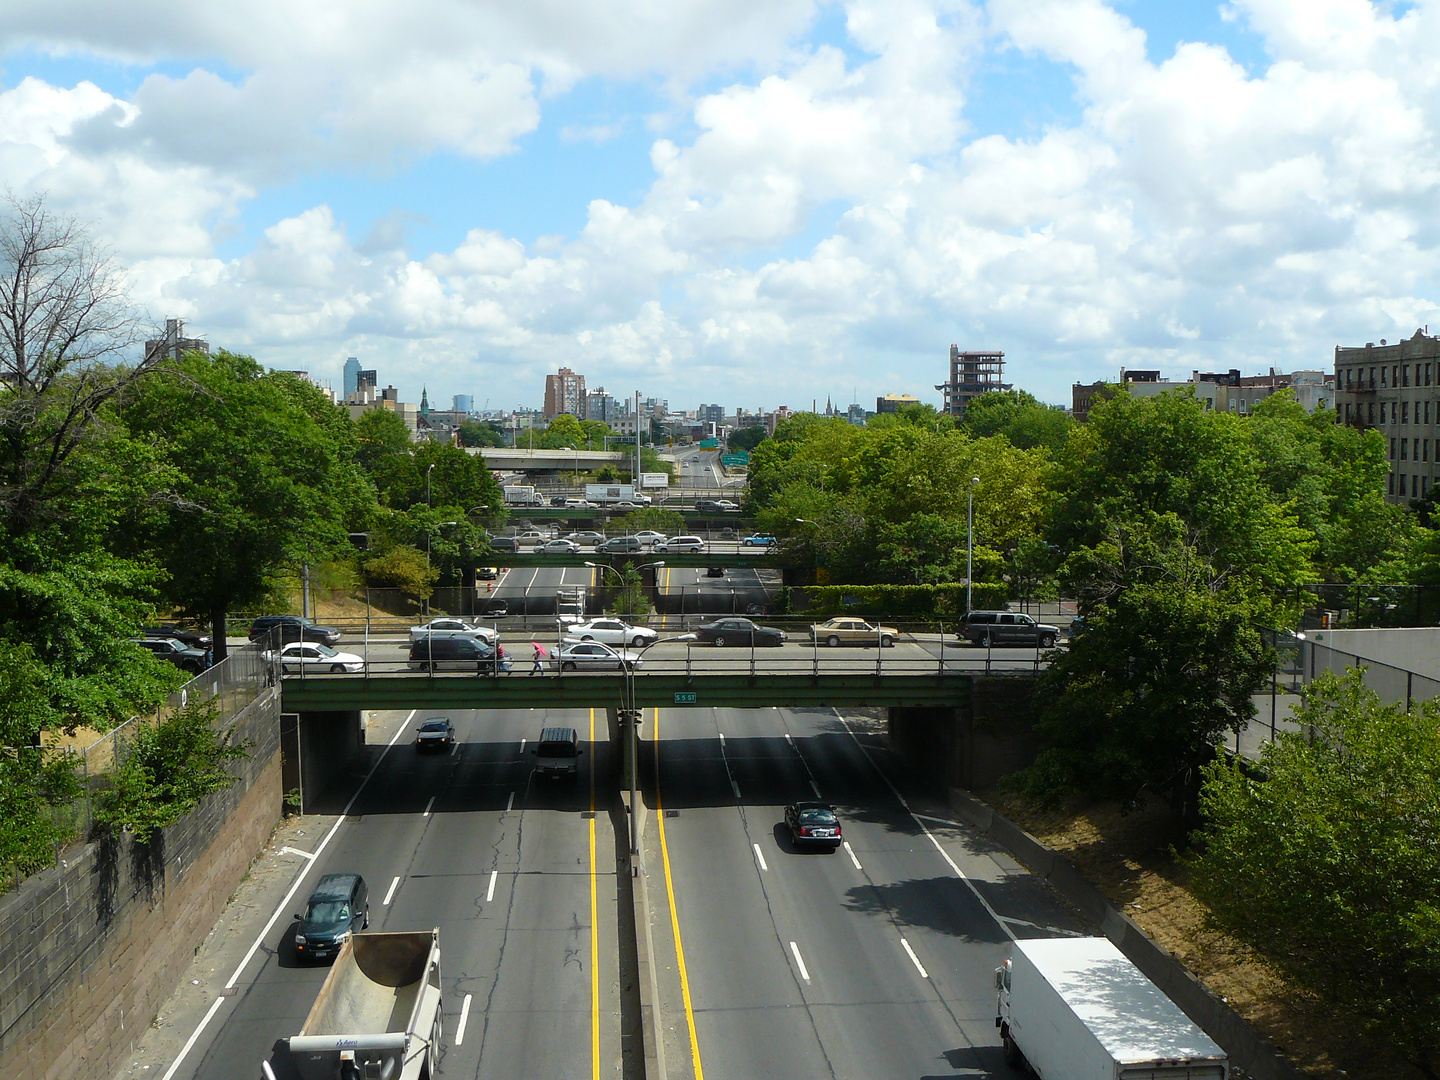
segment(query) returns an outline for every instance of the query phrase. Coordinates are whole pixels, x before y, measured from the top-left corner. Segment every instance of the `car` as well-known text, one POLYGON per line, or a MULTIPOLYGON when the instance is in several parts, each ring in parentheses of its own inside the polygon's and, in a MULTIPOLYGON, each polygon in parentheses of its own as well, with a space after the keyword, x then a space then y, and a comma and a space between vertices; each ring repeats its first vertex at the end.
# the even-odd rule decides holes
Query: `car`
POLYGON ((592 508, 596 505, 583 498, 578 498, 572 497, 564 500, 563 507, 574 509, 583 509, 592 508))
POLYGON ((654 643, 658 638, 658 632, 648 627, 636 627, 616 617, 601 617, 572 625, 568 630, 567 637, 579 641, 598 641, 606 644, 630 647, 643 647, 654 643))
POLYGON ((596 553, 615 553, 638 552, 643 551, 643 542, 634 536, 612 537, 596 546, 596 553))
POLYGON ((651 530, 643 530, 634 534, 634 538, 642 544, 648 544, 652 545, 656 543, 665 541, 667 538, 666 534, 661 533, 651 530))
POLYGON ((341 634, 337 628, 319 625, 307 618, 291 615, 258 616, 252 623, 248 635, 251 641, 264 637, 270 639, 271 634, 277 634, 280 644, 299 641, 317 642, 330 646, 337 644, 341 634))
POLYGON ((813 642, 822 642, 832 647, 848 644, 871 646, 892 647, 900 632, 894 628, 871 624, 862 619, 851 617, 837 617, 809 628, 813 642))
POLYGON ((167 661, 179 669, 198 675, 210 666, 207 651, 188 647, 180 640, 173 638, 147 637, 132 639, 133 643, 150 652, 158 658, 167 661))
POLYGON ((765 605, 758 603, 752 603, 746 606, 746 615, 762 617, 767 616, 769 612, 765 605))
POLYGON ((622 500, 609 504, 609 510, 625 512, 637 510, 641 508, 639 504, 628 500, 622 500))
POLYGON ((448 749, 455 744, 455 733, 451 721, 444 717, 433 717, 424 721, 417 730, 416 739, 416 751, 432 749, 448 749))
POLYGON ((203 651, 211 648, 213 641, 210 635, 169 622, 155 626, 147 626, 142 629, 142 635, 147 638, 172 638, 180 641, 190 648, 203 651))
POLYGON ((740 506, 728 500, 720 499, 722 500, 716 500, 714 504, 716 508, 722 512, 739 512, 740 506))
POLYGON ((477 580, 486 581, 492 581, 498 579, 498 571, 496 567, 486 567, 476 567, 476 576, 477 580))
POLYGON ((773 546, 777 543, 776 539, 773 535, 763 534, 754 534, 741 540, 742 546, 763 547, 768 547, 773 546))
POLYGON ((514 537, 493 537, 489 539, 489 545, 491 549, 497 552, 512 553, 518 552, 520 547, 520 543, 518 539, 514 537))
POLYGON ((804 801, 788 804, 784 811, 784 820, 794 846, 798 847, 805 843, 826 846, 832 849, 838 848, 843 842, 842 827, 837 815, 829 804, 817 801, 804 801))
POLYGON ((705 547, 705 541, 697 536, 678 536, 653 543, 652 550, 656 552, 670 552, 703 551, 705 547))
POLYGON ((580 545, 571 540, 565 539, 551 539, 535 546, 534 553, 574 553, 580 551, 580 545))
POLYGON ((604 535, 598 532, 590 531, 581 531, 568 534, 567 539, 581 546, 593 546, 601 544, 606 541, 604 535))
POLYGON ((308 674, 327 673, 363 673, 365 669, 364 658, 353 653, 341 652, 319 642, 293 642, 282 647, 278 652, 268 651, 263 654, 267 661, 280 664, 283 673, 304 673, 308 674))
POLYGON ((778 647, 788 640, 788 635, 780 629, 757 625, 747 618, 725 617, 697 627, 693 632, 695 641, 720 647, 731 646, 748 646, 752 644, 758 647, 767 646, 778 647))
POLYGON ((706 578, 716 578, 723 577, 725 573, 724 567, 712 566, 706 568, 706 578))
POLYGON ((565 642, 548 657, 550 667, 563 671, 586 670, 632 670, 641 667, 643 662, 637 653, 626 650, 617 650, 598 642, 565 642))
POLYGON ((409 637, 412 644, 430 638, 446 638, 461 637, 478 638, 493 646, 499 634, 492 628, 474 625, 460 618, 445 617, 435 619, 428 623, 410 628, 409 637))
POLYGON ((515 538, 520 545, 523 546, 542 543, 549 538, 547 535, 535 529, 530 529, 518 533, 515 538))
POLYGON ((508 615, 508 602, 502 599, 487 599, 476 603, 484 610, 476 613, 491 617, 502 617, 508 615))
POLYGON ((706 499, 700 499, 695 501, 693 508, 695 512, 721 512, 721 508, 717 501, 706 499))
MULTIPOLYGON (((491 671, 496 665, 496 646, 484 639, 472 637, 437 637, 422 639, 413 643, 407 656, 407 665, 411 670, 422 671, 456 670, 483 673, 491 671)), ((509 662, 500 650, 499 670, 510 671, 509 662)))
POLYGON ((1053 648, 1060 635, 1059 627, 1039 623, 1028 614, 1006 611, 971 611, 961 619, 959 634, 972 644, 984 646, 1010 645, 1033 646, 1053 648))
POLYGON ((579 746, 577 729, 566 727, 545 727, 542 731, 535 747, 531 752, 536 758, 535 772, 539 777, 549 779, 564 778, 574 782, 578 780, 578 757, 583 751, 579 746))
POLYGON ((297 957, 301 959, 318 959, 337 954, 345 941, 351 934, 369 927, 368 889, 362 875, 350 873, 332 873, 319 878, 302 914, 298 913, 293 916, 299 924, 294 938, 297 957))

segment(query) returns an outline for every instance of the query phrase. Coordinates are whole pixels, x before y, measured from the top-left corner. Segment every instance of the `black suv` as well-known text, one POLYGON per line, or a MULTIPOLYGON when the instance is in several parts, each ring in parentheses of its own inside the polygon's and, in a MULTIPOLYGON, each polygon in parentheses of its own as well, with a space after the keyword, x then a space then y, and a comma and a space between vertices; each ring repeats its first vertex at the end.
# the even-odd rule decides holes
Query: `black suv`
POLYGON ((301 641, 317 642, 330 646, 337 644, 340 638, 340 632, 337 628, 319 625, 308 619, 292 615, 259 616, 251 625, 248 636, 250 640, 269 638, 272 632, 278 631, 280 645, 301 641))
POLYGON ((702 499, 695 502, 693 508, 697 512, 711 512, 718 513, 724 510, 715 500, 702 499))
POLYGON ((1017 645, 1053 648, 1060 635, 1060 630, 1056 626, 1038 623, 1028 614, 1005 611, 972 611, 960 621, 960 635, 972 644, 985 646, 1017 645))
POLYGON ((325 875, 318 882, 308 901, 304 914, 297 913, 294 917, 299 923, 295 938, 297 956, 302 959, 317 959, 336 954, 347 936, 369 926, 368 890, 364 878, 357 874, 338 873, 325 875))
POLYGON ((519 551, 519 541, 514 537, 492 537, 488 542, 491 549, 498 552, 504 552, 513 553, 519 551))

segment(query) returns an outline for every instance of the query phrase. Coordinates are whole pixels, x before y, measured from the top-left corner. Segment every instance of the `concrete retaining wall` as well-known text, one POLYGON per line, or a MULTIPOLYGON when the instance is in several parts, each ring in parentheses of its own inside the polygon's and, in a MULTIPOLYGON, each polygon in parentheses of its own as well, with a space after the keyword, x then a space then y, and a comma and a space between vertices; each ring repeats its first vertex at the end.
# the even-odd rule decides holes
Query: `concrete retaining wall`
POLYGON ((1033 727, 1034 680, 1030 677, 977 676, 973 678, 970 710, 930 707, 892 707, 889 711, 889 732, 892 743, 920 775, 939 784, 975 790, 992 786, 1001 777, 1033 762, 1038 746, 1033 727))
POLYGON ((28 879, 17 891, 0 898, 0 1076, 53 1080, 108 1080, 174 989, 186 967, 278 820, 281 806, 278 691, 268 691, 238 717, 235 736, 252 744, 249 758, 236 764, 239 781, 230 789, 212 794, 187 816, 143 846, 123 837, 71 850, 62 864, 28 879))

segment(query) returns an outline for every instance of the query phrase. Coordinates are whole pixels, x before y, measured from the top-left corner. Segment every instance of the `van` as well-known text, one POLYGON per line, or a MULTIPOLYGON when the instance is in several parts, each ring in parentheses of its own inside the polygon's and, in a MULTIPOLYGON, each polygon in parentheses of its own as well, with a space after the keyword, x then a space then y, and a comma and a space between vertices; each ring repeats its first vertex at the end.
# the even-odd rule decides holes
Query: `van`
POLYGON ((336 873, 323 876, 316 885, 306 905, 304 913, 295 913, 294 918, 298 923, 295 936, 296 956, 303 960, 334 957, 350 934, 368 928, 369 918, 368 889, 362 875, 350 873, 336 873))
POLYGON ((705 541, 697 536, 676 536, 664 541, 657 541, 652 548, 657 552, 668 552, 703 551, 705 547, 705 541))
POLYGON ((568 778, 573 784, 578 778, 578 757, 581 752, 576 729, 567 727, 548 727, 542 729, 537 746, 532 752, 536 756, 535 772, 542 778, 568 778))
POLYGON ((1006 611, 971 611, 961 619, 959 635, 972 644, 984 646, 1012 645, 1035 646, 1048 649, 1054 646, 1060 635, 1059 627, 1038 623, 1028 614, 1006 611))
MULTIPOLYGON (((460 637, 447 638, 429 635, 411 645, 407 660, 409 669, 417 671, 434 670, 459 670, 483 673, 490 671, 494 663, 494 650, 483 639, 460 637)), ((509 660, 501 660, 501 670, 510 671, 509 660)))

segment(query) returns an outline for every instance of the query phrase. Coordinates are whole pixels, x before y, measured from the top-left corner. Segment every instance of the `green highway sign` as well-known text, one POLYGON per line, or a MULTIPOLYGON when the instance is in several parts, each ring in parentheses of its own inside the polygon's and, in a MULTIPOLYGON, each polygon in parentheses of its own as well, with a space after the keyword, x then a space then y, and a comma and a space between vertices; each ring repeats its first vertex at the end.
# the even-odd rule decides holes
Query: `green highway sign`
POLYGON ((674 693, 674 704, 695 704, 697 699, 695 692, 677 692, 674 693))

